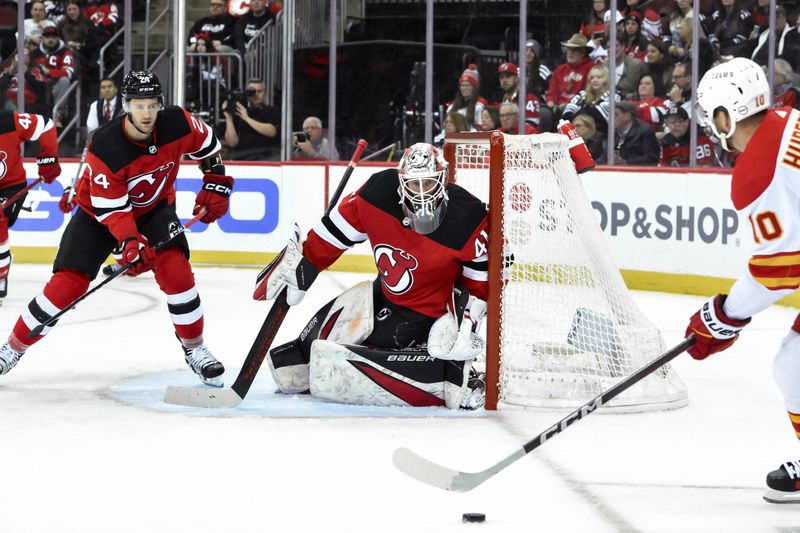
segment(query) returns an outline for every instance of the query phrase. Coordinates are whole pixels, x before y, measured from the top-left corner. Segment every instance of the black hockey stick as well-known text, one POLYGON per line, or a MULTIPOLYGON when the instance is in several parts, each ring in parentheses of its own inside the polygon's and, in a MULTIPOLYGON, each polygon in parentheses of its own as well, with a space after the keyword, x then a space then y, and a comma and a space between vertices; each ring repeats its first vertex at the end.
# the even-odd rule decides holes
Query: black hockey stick
MULTIPOLYGON (((82 295, 74 300, 60 311, 41 324, 33 328, 27 335, 28 338, 33 338, 41 334, 44 328, 53 324, 65 314, 76 307, 79 303, 104 286, 133 267, 139 264, 140 259, 125 266, 112 274, 82 295)), ((163 248, 173 239, 184 232, 186 229, 201 219, 205 212, 204 207, 196 216, 189 220, 183 225, 179 225, 170 231, 169 235, 155 245, 154 249, 157 251, 163 248)))
POLYGON ((38 177, 25 187, 3 202, 0 206, 0 211, 5 211, 6 207, 11 205, 15 202, 22 196, 34 187, 39 184, 43 181, 43 177, 38 177))
POLYGON ((407 448, 396 448, 392 458, 395 467, 412 478, 438 488, 458 492, 468 492, 560 433, 576 422, 584 418, 632 386, 694 345, 695 341, 694 334, 690 335, 673 348, 659 356, 645 366, 569 414, 537 436, 523 445, 520 449, 486 469, 478 472, 462 472, 450 469, 426 459, 407 448))
MULTIPOLYGON (((220 408, 230 408, 239 405, 246 396, 281 325, 290 307, 287 302, 288 289, 284 288, 275 300, 250 349, 237 378, 231 388, 215 389, 203 387, 189 387, 169 386, 165 393, 164 402, 171 404, 197 407, 220 408)), ((325 216, 329 215, 337 203, 367 144, 365 140, 361 139, 326 209, 325 216)), ((257 280, 261 279, 274 268, 284 253, 284 249, 259 273, 257 280)))

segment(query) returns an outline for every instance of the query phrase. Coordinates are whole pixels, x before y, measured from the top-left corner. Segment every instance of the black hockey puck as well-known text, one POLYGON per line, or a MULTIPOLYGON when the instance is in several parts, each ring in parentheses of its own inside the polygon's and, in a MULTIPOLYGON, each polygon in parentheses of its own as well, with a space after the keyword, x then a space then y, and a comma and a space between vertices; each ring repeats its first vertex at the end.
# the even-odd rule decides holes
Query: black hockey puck
POLYGON ((482 513, 464 513, 462 516, 462 521, 465 523, 480 523, 486 521, 486 515, 482 513))

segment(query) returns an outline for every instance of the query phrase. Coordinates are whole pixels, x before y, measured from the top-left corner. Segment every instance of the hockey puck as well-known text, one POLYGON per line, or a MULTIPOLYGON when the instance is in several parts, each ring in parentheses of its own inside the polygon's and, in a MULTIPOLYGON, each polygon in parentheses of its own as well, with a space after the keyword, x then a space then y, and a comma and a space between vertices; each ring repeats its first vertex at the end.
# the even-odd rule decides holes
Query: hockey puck
POLYGON ((462 521, 465 523, 483 523, 486 519, 486 515, 482 513, 464 513, 462 516, 462 521))

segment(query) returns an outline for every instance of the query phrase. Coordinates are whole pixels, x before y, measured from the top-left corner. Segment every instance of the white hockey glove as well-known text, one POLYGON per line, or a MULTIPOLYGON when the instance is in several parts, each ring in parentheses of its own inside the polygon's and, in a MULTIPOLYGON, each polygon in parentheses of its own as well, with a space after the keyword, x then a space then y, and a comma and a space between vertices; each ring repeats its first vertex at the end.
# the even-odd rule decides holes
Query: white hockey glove
POLYGON ((457 324, 456 318, 449 312, 438 319, 433 325, 429 333, 428 344, 428 352, 433 356, 440 359, 465 361, 475 359, 485 351, 485 340, 477 333, 480 322, 486 313, 486 302, 470 295, 460 328, 457 324))
POLYGON ((287 304, 296 305, 300 303, 318 274, 318 270, 302 255, 301 232, 298 224, 294 223, 287 246, 258 276, 254 296, 255 300, 271 300, 277 297, 284 288, 288 288, 287 297, 287 304))

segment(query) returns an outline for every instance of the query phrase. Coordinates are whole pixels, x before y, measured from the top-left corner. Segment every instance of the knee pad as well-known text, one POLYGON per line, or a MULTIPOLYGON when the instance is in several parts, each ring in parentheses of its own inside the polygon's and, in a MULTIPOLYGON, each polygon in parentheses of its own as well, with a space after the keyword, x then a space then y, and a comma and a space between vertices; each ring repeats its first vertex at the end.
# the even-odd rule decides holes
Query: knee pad
POLYGON ((189 262, 186 258, 181 249, 174 247, 170 247, 158 253, 154 268, 154 273, 156 281, 162 291, 167 294, 181 293, 195 286, 193 273, 189 262))
POLYGON ((800 413, 800 333, 790 329, 789 334, 785 337, 777 354, 774 360, 773 367, 773 376, 779 388, 783 394, 785 403, 787 410, 793 413, 800 413))
POLYGON ((309 367, 307 358, 303 352, 300 340, 296 339, 270 350, 267 358, 269 367, 273 377, 280 391, 287 394, 294 394, 306 392, 309 388, 309 367))

